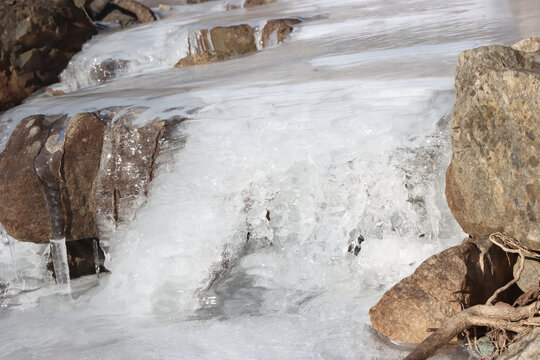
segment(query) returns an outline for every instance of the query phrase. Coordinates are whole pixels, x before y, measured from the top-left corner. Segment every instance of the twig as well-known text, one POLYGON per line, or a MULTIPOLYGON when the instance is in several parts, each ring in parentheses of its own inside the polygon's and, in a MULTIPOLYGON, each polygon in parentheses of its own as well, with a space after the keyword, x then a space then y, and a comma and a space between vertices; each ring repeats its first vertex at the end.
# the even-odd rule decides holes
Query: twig
POLYGON ((512 280, 502 287, 496 290, 492 295, 486 302, 487 305, 492 305, 497 298, 499 294, 503 292, 513 285, 518 282, 524 269, 525 263, 525 257, 522 248, 520 247, 517 249, 511 249, 496 241, 494 237, 501 237, 504 241, 505 235, 499 233, 495 233, 489 236, 489 240, 493 243, 498 246, 506 252, 509 253, 514 253, 519 255, 520 264, 515 276, 512 280))
POLYGON ((466 329, 476 326, 482 326, 520 333, 528 332, 531 329, 525 324, 519 322, 526 319, 537 312, 536 302, 527 306, 516 308, 487 305, 477 305, 467 309, 446 320, 439 330, 428 337, 407 356, 404 360, 422 360, 426 359, 435 353, 438 348, 447 343, 466 329))

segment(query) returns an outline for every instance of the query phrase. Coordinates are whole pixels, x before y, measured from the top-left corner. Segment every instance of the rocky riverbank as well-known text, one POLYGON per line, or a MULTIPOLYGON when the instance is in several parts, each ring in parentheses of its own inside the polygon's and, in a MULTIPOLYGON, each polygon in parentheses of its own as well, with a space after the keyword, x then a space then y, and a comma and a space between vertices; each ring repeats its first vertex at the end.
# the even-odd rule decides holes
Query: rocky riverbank
MULTIPOLYGON (((446 195, 450 209, 461 226, 470 237, 460 245, 433 256, 418 267, 414 274, 404 279, 387 292, 370 312, 371 321, 374 328, 393 341, 405 343, 420 343, 430 336, 432 332, 445 327, 449 319, 463 310, 479 304, 521 307, 537 300, 534 296, 526 301, 515 301, 525 292, 538 290, 540 277, 537 252, 540 248, 540 200, 539 132, 540 123, 540 38, 530 38, 509 47, 501 46, 488 46, 462 52, 459 57, 456 73, 456 101, 452 116, 451 130, 453 157, 447 172, 446 195), (504 286, 504 291, 494 292, 504 286)), ((540 357, 540 347, 532 345, 534 337, 540 343, 537 331, 512 346, 505 359, 521 359, 524 355, 513 349, 526 348, 527 358, 533 353, 540 357)), ((513 339, 512 334, 523 335, 514 328, 504 340, 497 330, 505 329, 494 325, 489 334, 494 344, 494 353, 504 352, 513 339)), ((535 309, 530 315, 530 323, 534 324, 538 317, 535 309)), ((523 332, 527 333, 536 325, 524 325, 523 332)))

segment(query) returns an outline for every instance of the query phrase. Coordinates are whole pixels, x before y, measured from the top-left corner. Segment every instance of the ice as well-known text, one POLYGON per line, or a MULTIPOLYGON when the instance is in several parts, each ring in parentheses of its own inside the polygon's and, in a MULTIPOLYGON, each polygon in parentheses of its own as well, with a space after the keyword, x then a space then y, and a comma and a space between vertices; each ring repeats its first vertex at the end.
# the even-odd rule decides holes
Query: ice
POLYGON ((56 280, 58 284, 63 286, 66 291, 69 291, 70 279, 68 263, 66 243, 65 237, 60 239, 50 239, 50 250, 54 268, 54 272, 56 280))
MULTIPOLYGON (((453 79, 458 52, 467 48, 495 43, 507 44, 538 33, 539 4, 535 1, 469 0, 454 1, 280 0, 267 6, 226 11, 226 0, 187 6, 175 0, 168 19, 128 30, 98 35, 72 61, 57 87, 72 91, 64 96, 37 95, 1 116, 0 150, 5 146, 7 135, 22 118, 33 113, 68 114, 123 105, 123 114, 141 108, 136 125, 158 118, 186 117, 178 132, 186 139, 184 147, 161 161, 144 206, 138 211, 133 223, 118 230, 107 242, 106 266, 112 272, 72 281, 72 300, 57 295, 46 272, 42 245, 19 243, 15 245, 20 280, 40 288, 10 297, 1 313, 0 358, 83 359, 107 358, 266 359, 396 359, 408 350, 382 340, 370 329, 368 312, 385 290, 410 273, 427 257, 462 240, 464 235, 451 216, 444 197, 444 177, 451 153, 448 122, 453 103, 453 79), (303 17, 303 21, 283 44, 217 64, 179 69, 170 68, 188 51, 188 36, 198 30, 218 26, 247 23, 255 27, 270 18, 303 17), (89 81, 89 66, 110 58, 128 60, 131 65, 118 76, 97 86, 89 81), (348 247, 361 236, 365 239, 357 256, 348 247)), ((0 278, 11 287, 13 275, 8 247, 0 244, 0 278)), ((447 359, 468 358, 458 349, 438 356, 447 359)))

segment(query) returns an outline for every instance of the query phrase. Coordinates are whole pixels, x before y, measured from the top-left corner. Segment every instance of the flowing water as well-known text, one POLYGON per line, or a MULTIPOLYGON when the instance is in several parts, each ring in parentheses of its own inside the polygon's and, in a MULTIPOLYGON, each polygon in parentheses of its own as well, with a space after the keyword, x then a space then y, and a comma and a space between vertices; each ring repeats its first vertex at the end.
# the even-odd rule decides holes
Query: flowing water
MULTIPOLYGON (((370 329, 368 312, 385 290, 410 273, 429 255, 460 242, 464 236, 449 212, 444 197, 444 173, 451 154, 448 129, 453 100, 453 77, 458 52, 467 48, 494 43, 507 44, 540 33, 538 0, 387 0, 280 0, 267 6, 226 11, 234 1, 216 1, 195 5, 170 2, 174 9, 160 13, 160 22, 98 34, 74 57, 54 89, 68 92, 60 97, 39 93, 1 117, 0 151, 14 126, 28 114, 68 114, 123 105, 124 112, 138 108, 138 122, 181 115, 184 147, 163 160, 144 206, 137 212, 135 222, 115 233, 108 243, 106 264, 111 273, 71 280, 71 296, 63 296, 46 267, 48 246, 12 242, 3 234, 0 243, 0 359, 396 359, 408 351, 383 340, 370 329), (287 42, 221 63, 173 70, 172 66, 188 52, 188 40, 196 30, 241 23, 260 27, 267 19, 301 17, 287 42), (114 79, 100 83, 92 73, 92 67, 108 59, 120 65, 114 79)), ((460 349, 438 355, 442 358, 467 358, 460 349)))

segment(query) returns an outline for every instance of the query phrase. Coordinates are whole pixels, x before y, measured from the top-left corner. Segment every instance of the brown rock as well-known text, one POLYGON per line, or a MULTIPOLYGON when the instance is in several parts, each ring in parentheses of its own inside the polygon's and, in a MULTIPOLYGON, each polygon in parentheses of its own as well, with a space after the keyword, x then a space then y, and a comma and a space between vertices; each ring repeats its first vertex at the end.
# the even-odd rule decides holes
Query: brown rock
POLYGON ((96 210, 94 202, 88 200, 95 197, 98 173, 102 150, 105 126, 97 117, 89 113, 82 113, 74 116, 70 121, 69 125, 65 131, 65 138, 63 148, 63 156, 60 176, 61 190, 66 222, 65 234, 68 239, 78 239, 95 238, 99 236, 97 229, 95 217, 96 210))
POLYGON ((246 0, 244 3, 243 7, 246 8, 268 4, 273 3, 276 1, 274 0, 246 0))
POLYGON ((160 150, 160 142, 165 132, 165 121, 156 120, 139 127, 132 125, 133 118, 128 115, 109 125, 104 142, 104 150, 100 166, 100 176, 97 183, 97 192, 95 197, 96 215, 98 223, 100 238, 109 238, 119 225, 128 223, 134 219, 136 209, 144 202, 147 192, 147 186, 152 179, 155 168, 155 162, 160 150))
POLYGON ((18 104, 35 90, 39 88, 58 81, 58 75, 65 67, 73 55, 81 49, 83 43, 97 32, 82 10, 78 8, 69 0, 60 0, 52 2, 44 0, 14 0, 11 5, 7 2, 0 2, 0 57, 0 111, 18 104))
POLYGON ((461 245, 453 247, 431 257, 421 264, 412 275, 404 279, 387 291, 376 305, 369 312, 373 328, 393 341, 403 343, 419 343, 431 334, 427 329, 440 327, 445 319, 456 314, 463 308, 486 302, 493 292, 513 278, 512 273, 512 267, 515 261, 514 257, 508 258, 504 252, 494 245, 482 244, 478 245, 466 239, 461 245))
POLYGON ((114 2, 117 6, 135 15, 139 23, 144 23, 156 21, 156 17, 152 10, 146 6, 136 1, 132 0, 118 0, 114 2))
POLYGON ((540 52, 524 52, 501 46, 488 46, 462 52, 459 57, 456 75, 456 100, 452 117, 451 129, 453 156, 447 172, 446 195, 450 209, 465 232, 476 238, 483 239, 495 232, 502 232, 512 237, 529 249, 540 250, 540 142, 540 52))
POLYGON ((20 240, 40 243, 47 242, 51 235, 51 229, 46 205, 43 193, 42 185, 35 173, 33 165, 34 158, 47 138, 49 127, 55 118, 38 115, 28 117, 19 123, 13 132, 4 150, 0 155, 0 203, 0 221, 10 235, 20 240))
POLYGON ((210 52, 205 52, 198 54, 189 55, 179 60, 177 64, 175 64, 174 68, 180 68, 188 66, 207 64, 212 63, 224 61, 229 59, 229 56, 223 53, 214 51, 208 51, 210 52))
POLYGON ((263 29, 262 36, 263 47, 266 47, 270 41, 271 36, 275 31, 276 39, 278 44, 282 42, 289 36, 293 29, 293 25, 300 23, 301 21, 297 19, 279 19, 275 20, 269 20, 263 29))
POLYGON ((254 30, 248 25, 238 25, 226 27, 217 27, 210 30, 200 30, 195 32, 188 38, 189 54, 180 60, 174 67, 178 68, 195 65, 205 64, 228 60, 232 56, 236 56, 258 51, 255 42, 254 30))
POLYGON ((214 50, 229 56, 235 56, 257 51, 255 40, 254 31, 249 25, 243 24, 241 25, 237 25, 225 27, 215 27, 210 30, 210 36, 214 50))
POLYGON ((176 146, 174 130, 182 119, 156 120, 140 126, 131 125, 138 115, 135 108, 112 124, 111 120, 118 110, 109 112, 109 116, 101 116, 96 113, 81 113, 70 118, 66 116, 53 117, 31 116, 20 122, 12 134, 4 152, 0 154, 0 209, 0 220, 9 234, 18 240, 45 243, 51 238, 65 237, 69 241, 93 238, 107 239, 118 225, 133 220, 136 208, 145 201, 148 184, 152 180, 158 155, 169 148, 176 146))

